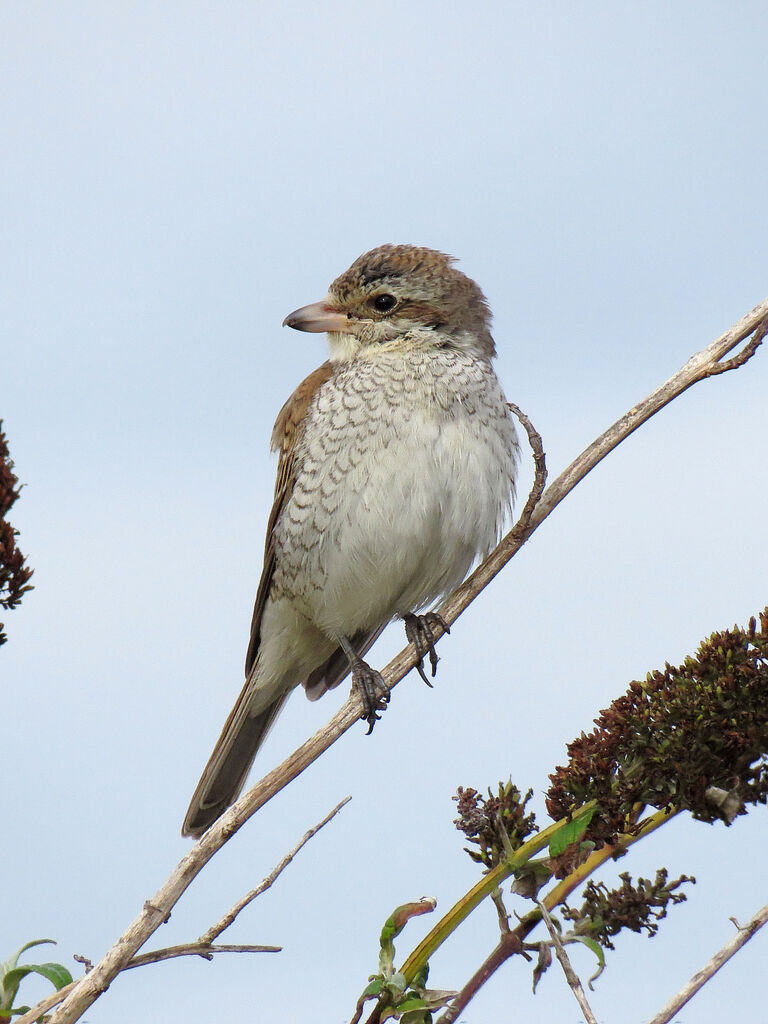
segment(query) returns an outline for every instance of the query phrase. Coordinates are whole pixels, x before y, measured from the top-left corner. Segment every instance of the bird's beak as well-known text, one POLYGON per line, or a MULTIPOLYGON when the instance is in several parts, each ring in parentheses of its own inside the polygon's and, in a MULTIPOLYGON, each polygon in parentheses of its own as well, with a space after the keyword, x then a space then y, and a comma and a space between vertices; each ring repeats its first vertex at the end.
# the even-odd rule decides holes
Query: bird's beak
POLYGON ((326 299, 321 301, 304 306, 290 313, 283 321, 283 325, 306 332, 337 332, 347 330, 349 323, 347 314, 336 309, 326 299))

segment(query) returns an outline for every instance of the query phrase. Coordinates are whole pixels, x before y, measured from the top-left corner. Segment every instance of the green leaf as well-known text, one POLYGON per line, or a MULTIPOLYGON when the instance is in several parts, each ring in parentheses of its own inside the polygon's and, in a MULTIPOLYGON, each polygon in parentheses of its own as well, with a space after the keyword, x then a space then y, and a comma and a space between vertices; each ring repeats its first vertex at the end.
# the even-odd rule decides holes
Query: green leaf
POLYGON ((69 970, 63 965, 58 963, 47 962, 36 966, 36 972, 50 981, 57 991, 72 983, 73 978, 69 970))
POLYGON ((397 1007, 398 1012, 403 1013, 418 1009, 424 1010, 429 1008, 424 999, 414 996, 409 996, 401 1003, 397 1007))
POLYGON ((549 845, 549 853, 552 858, 560 855, 573 843, 579 840, 585 832, 596 809, 594 807, 579 817, 565 823, 553 836, 549 845))
POLYGON ((3 1003, 12 1003, 18 991, 19 985, 22 979, 32 973, 38 974, 50 981, 56 990, 58 990, 71 983, 73 979, 69 971, 62 965, 54 963, 47 963, 39 965, 24 965, 14 968, 6 973, 2 980, 3 999, 0 1005, 0 1010, 7 1013, 7 1008, 3 1003))
POLYGON ((20 981, 30 971, 24 969, 22 974, 14 973, 20 970, 17 966, 19 957, 27 950, 41 944, 56 944, 54 940, 48 939, 38 939, 26 943, 4 962, 0 963, 0 1008, 6 1016, 10 1012, 10 1008, 17 994, 20 981))
POLYGON ((418 901, 409 903, 399 906, 385 922, 380 935, 379 972, 386 978, 390 977, 394 968, 395 947, 393 941, 400 933, 411 918, 417 916, 434 911, 436 904, 436 900, 425 897, 418 901))
POLYGON ((16 967, 19 958, 23 952, 37 945, 46 944, 56 944, 55 940, 47 939, 40 939, 28 942, 19 949, 6 961, 0 965, 0 978, 4 977, 6 973, 16 967))
POLYGON ((55 940, 44 938, 45 939, 32 940, 21 947, 17 952, 15 956, 16 962, 19 956, 25 951, 38 945, 47 944, 56 944, 55 940))
POLYGON ((603 947, 594 939, 586 936, 578 935, 573 935, 574 940, 580 942, 589 948, 597 957, 599 966, 597 970, 588 980, 589 989, 592 989, 592 982, 597 979, 605 968, 605 959, 603 947))
POLYGON ((62 965, 54 963, 47 963, 39 965, 23 965, 8 972, 5 977, 4 982, 6 988, 16 985, 28 974, 35 973, 49 980, 57 991, 58 990, 71 983, 73 979, 69 971, 62 965))
POLYGON ((429 974, 429 962, 427 961, 416 973, 413 978, 411 984, 411 988, 416 989, 425 989, 429 974))
POLYGON ((16 991, 21 980, 28 974, 34 970, 34 965, 22 965, 24 966, 14 968, 6 973, 3 979, 3 985, 6 990, 12 989, 16 991))

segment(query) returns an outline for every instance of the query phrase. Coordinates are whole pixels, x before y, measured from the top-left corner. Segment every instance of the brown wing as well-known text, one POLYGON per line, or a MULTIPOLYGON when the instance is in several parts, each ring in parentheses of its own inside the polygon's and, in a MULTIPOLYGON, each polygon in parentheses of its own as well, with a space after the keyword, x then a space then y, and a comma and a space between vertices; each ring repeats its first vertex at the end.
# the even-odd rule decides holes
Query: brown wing
POLYGON ((252 620, 250 638, 245 665, 246 679, 251 674, 259 650, 261 618, 271 585, 275 562, 274 528, 279 516, 292 493, 295 477, 297 447, 303 431, 302 427, 305 415, 317 390, 332 377, 334 370, 333 363, 327 361, 310 374, 297 388, 278 414, 271 438, 271 449, 279 453, 278 470, 273 504, 268 522, 265 548, 264 565, 256 597, 252 620))
MULTIPOLYGON (((257 751, 287 698, 288 692, 279 694, 275 700, 257 714, 252 714, 254 682, 251 678, 259 650, 261 619, 270 590, 275 566, 274 527, 293 490, 295 478, 297 451, 305 415, 317 389, 333 375, 331 363, 325 363, 304 380, 281 410, 272 435, 272 448, 280 452, 274 502, 268 524, 264 566, 256 598, 249 646, 246 661, 246 682, 230 714, 193 795, 183 826, 183 835, 200 836, 236 798, 244 783, 257 751)), ((333 655, 329 661, 336 666, 333 655)))

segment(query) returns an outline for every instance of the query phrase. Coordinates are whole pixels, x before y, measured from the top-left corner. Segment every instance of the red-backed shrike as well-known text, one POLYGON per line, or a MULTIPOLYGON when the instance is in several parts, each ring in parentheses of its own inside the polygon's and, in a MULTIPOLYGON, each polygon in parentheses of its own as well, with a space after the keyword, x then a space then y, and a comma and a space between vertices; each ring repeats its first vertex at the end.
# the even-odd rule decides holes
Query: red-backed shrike
POLYGON ((361 256, 332 284, 326 299, 290 313, 283 323, 302 331, 327 332, 331 358, 302 382, 280 412, 271 439, 279 458, 275 497, 268 525, 264 567, 258 589, 246 662, 246 681, 194 793, 183 827, 184 834, 198 836, 237 798, 259 747, 291 690, 301 682, 312 701, 337 684, 351 671, 363 694, 366 719, 372 724, 388 698, 380 676, 361 659, 387 623, 397 616, 405 619, 409 638, 434 659, 428 617, 413 614, 451 592, 497 543, 513 500, 518 447, 514 427, 491 361, 495 354, 488 306, 479 286, 455 268, 450 257, 427 248, 386 244, 361 256))

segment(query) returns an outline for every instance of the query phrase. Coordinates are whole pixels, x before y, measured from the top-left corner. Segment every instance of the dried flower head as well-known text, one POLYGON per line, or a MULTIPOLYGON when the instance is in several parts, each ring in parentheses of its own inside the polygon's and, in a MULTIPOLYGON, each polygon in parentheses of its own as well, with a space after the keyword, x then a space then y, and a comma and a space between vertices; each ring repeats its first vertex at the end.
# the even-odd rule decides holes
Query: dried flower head
MULTIPOLYGON (((11 609, 19 604, 24 593, 33 588, 28 583, 33 571, 25 565, 25 558, 16 546, 17 531, 6 521, 5 516, 18 498, 20 491, 17 478, 13 471, 13 463, 9 456, 9 450, 0 419, 0 608, 11 609)), ((0 622, 0 644, 5 643, 6 637, 0 622)))
POLYGON ((612 841, 640 806, 688 810, 701 821, 731 820, 750 803, 767 803, 768 792, 768 608, 760 616, 760 630, 752 617, 746 630, 738 627, 714 634, 681 666, 650 673, 644 682, 633 682, 626 694, 613 702, 595 721, 596 728, 589 734, 583 734, 568 746, 569 762, 552 773, 546 808, 556 821, 593 798, 599 806, 586 835, 599 844, 612 841), (711 795, 719 791, 738 795, 736 811, 731 803, 727 811, 711 795))
POLYGON ((512 782, 498 783, 498 791, 495 796, 489 789, 487 798, 482 796, 475 789, 459 787, 454 798, 457 802, 459 815, 454 823, 479 850, 465 850, 473 860, 490 868, 499 863, 506 855, 507 848, 514 850, 519 848, 532 833, 538 831, 533 813, 525 814, 526 805, 532 796, 532 790, 528 790, 524 797, 512 782))
POLYGON ((604 883, 589 882, 584 889, 584 902, 578 910, 565 907, 562 911, 563 918, 574 923, 574 933, 593 938, 607 949, 614 949, 611 939, 624 928, 637 932, 645 931, 651 938, 658 930, 658 922, 667 916, 667 906, 685 902, 686 894, 675 891, 684 883, 695 884, 695 878, 683 875, 669 883, 667 870, 662 868, 657 871, 655 881, 639 878, 637 886, 632 884, 631 874, 625 872, 620 874, 621 886, 610 890, 604 883))

